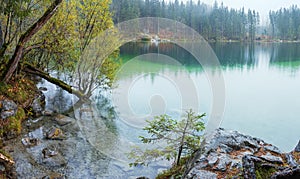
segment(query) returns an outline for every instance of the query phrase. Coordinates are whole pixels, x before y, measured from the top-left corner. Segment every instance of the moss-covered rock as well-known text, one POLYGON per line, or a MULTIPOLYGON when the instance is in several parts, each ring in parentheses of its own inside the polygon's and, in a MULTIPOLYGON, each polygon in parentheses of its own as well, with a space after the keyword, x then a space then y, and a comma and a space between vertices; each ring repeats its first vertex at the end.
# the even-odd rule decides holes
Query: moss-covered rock
POLYGON ((0 128, 0 137, 11 138, 15 137, 21 133, 22 126, 22 122, 26 117, 26 115, 24 109, 20 107, 18 107, 17 111, 15 115, 16 116, 12 116, 6 119, 2 122, 2 126, 0 128))
POLYGON ((7 98, 12 100, 21 106, 25 107, 24 108, 29 106, 29 105, 33 99, 36 93, 37 89, 34 83, 34 82, 29 79, 25 78, 17 78, 16 76, 16 78, 12 80, 9 84, 1 83, 0 84, 0 96, 7 98))

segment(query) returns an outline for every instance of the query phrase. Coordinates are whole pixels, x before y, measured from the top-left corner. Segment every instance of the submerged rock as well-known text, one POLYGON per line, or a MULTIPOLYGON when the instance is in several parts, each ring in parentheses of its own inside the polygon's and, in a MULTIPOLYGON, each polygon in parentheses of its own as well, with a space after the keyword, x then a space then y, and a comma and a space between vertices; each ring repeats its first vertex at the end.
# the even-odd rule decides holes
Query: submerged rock
POLYGON ((61 115, 63 114, 59 114, 55 116, 54 119, 54 120, 58 125, 63 126, 71 123, 75 121, 76 120, 67 116, 61 115))
POLYGON ((48 158, 58 155, 58 152, 56 148, 51 149, 49 148, 44 148, 42 151, 43 156, 44 158, 48 158))
POLYGON ((46 91, 49 90, 45 87, 39 87, 39 91, 46 91))
POLYGON ((53 128, 49 129, 46 133, 46 137, 47 139, 56 140, 62 140, 66 139, 66 136, 64 135, 62 130, 58 128, 53 128))
POLYGON ((63 156, 60 154, 58 153, 56 154, 43 159, 42 161, 43 165, 47 166, 49 168, 62 167, 66 165, 67 163, 67 162, 63 156))
POLYGON ((21 140, 22 144, 26 147, 32 147, 38 145, 40 141, 38 141, 40 140, 36 138, 32 138, 26 137, 27 138, 22 138, 21 140))

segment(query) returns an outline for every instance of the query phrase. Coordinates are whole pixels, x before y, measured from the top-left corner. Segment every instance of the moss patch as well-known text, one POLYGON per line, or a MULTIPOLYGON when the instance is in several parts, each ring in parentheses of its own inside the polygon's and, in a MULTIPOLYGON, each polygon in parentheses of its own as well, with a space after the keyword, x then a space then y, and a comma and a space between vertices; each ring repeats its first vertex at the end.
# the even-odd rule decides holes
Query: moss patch
POLYGON ((171 178, 178 179, 182 178, 182 176, 185 171, 185 166, 188 161, 189 161, 190 157, 182 157, 178 166, 174 166, 171 168, 163 172, 156 177, 156 179, 167 179, 171 178))
POLYGON ((26 116, 24 109, 20 107, 19 106, 15 116, 10 117, 4 121, 0 128, 0 137, 10 137, 19 135, 21 133, 22 125, 21 125, 23 120, 27 117, 26 116))
POLYGON ((256 177, 258 179, 262 179, 271 178, 271 177, 276 171, 276 169, 274 167, 268 166, 257 165, 255 168, 257 170, 255 171, 256 177))
POLYGON ((9 84, 1 83, 0 84, 0 99, 2 98, 6 98, 11 99, 19 105, 21 105, 25 107, 29 104, 28 100, 33 99, 36 92, 36 88, 34 82, 26 78, 22 78, 20 77, 12 80, 9 84))

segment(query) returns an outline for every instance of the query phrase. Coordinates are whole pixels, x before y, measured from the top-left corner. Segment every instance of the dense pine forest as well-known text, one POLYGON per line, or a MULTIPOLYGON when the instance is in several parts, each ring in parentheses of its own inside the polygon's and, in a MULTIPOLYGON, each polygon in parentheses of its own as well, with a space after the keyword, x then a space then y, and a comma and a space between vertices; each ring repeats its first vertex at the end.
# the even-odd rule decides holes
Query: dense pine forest
POLYGON ((300 36, 300 9, 296 6, 292 6, 288 9, 284 8, 276 11, 270 11, 269 16, 268 25, 262 25, 260 21, 261 17, 257 11, 243 8, 239 9, 234 9, 223 5, 223 3, 219 4, 215 1, 213 5, 210 5, 203 3, 199 0, 197 2, 190 0, 185 3, 179 0, 174 0, 174 2, 168 2, 164 0, 113 0, 112 6, 112 10, 114 14, 113 18, 115 23, 122 22, 130 19, 142 17, 159 17, 172 19, 183 23, 191 27, 201 34, 205 39, 217 41, 224 40, 233 40, 246 41, 279 39, 284 40, 299 40, 300 36))
POLYGON ((269 15, 271 30, 270 34, 275 37, 279 38, 283 40, 299 40, 300 38, 300 10, 296 5, 295 7, 294 5, 287 9, 285 8, 281 8, 280 10, 276 11, 271 11, 270 10, 269 15))

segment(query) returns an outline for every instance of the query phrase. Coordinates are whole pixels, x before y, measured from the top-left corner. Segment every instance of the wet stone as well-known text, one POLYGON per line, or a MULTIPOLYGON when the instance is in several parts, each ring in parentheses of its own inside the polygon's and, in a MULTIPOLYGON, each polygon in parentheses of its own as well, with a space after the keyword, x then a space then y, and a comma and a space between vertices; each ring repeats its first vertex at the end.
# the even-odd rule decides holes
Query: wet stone
POLYGON ((58 155, 58 152, 56 148, 50 149, 52 148, 44 148, 42 151, 43 156, 44 158, 48 158, 58 155))
POLYGON ((62 130, 58 128, 52 128, 46 132, 46 137, 47 139, 56 140, 62 140, 66 139, 66 136, 64 135, 62 130))

